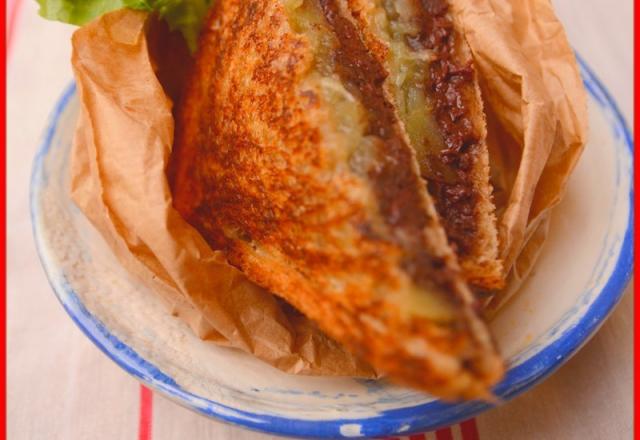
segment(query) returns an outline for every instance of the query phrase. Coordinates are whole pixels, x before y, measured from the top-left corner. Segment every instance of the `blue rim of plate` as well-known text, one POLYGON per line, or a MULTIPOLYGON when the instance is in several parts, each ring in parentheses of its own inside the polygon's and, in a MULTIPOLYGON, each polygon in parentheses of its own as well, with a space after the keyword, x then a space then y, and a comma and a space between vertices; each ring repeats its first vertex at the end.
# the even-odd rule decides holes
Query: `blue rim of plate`
MULTIPOLYGON (((110 332, 101 322, 86 309, 73 289, 66 281, 54 282, 54 270, 44 257, 41 247, 43 240, 36 225, 37 197, 44 158, 50 149, 61 115, 77 91, 74 82, 65 91, 54 109, 42 143, 34 160, 31 182, 30 200, 33 231, 39 256, 53 290, 61 303, 74 322, 99 349, 126 371, 147 385, 182 405, 204 415, 235 425, 270 434, 311 438, 354 438, 342 429, 346 426, 361 426, 360 437, 380 437, 431 431, 440 427, 451 425, 475 416, 494 406, 485 402, 446 403, 435 401, 416 406, 385 411, 376 416, 360 419, 305 420, 281 417, 238 410, 206 399, 184 390, 170 377, 144 359, 110 332)), ((510 400, 547 378, 569 359, 596 332, 618 303, 631 278, 633 265, 633 183, 629 195, 629 219, 616 265, 609 279, 578 323, 567 330, 552 343, 526 361, 510 370, 503 381, 494 388, 494 393, 503 402, 510 400)), ((608 91, 580 56, 576 54, 586 88, 602 108, 613 116, 612 130, 625 142, 633 161, 633 140, 623 116, 608 91)))

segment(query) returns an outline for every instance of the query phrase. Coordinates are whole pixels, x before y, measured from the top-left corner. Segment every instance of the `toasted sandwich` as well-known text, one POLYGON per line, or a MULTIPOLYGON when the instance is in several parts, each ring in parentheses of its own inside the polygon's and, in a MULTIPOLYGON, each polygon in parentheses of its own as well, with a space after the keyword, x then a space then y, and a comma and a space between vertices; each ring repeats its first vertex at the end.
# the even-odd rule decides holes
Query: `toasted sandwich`
POLYGON ((490 193, 481 101, 469 56, 443 2, 389 2, 389 8, 370 2, 338 0, 226 0, 216 2, 202 33, 195 65, 179 110, 171 176, 175 207, 205 238, 214 249, 222 250, 231 264, 315 321, 325 332, 393 380, 447 398, 489 397, 491 388, 503 375, 503 366, 466 280, 492 285, 501 278, 490 193))

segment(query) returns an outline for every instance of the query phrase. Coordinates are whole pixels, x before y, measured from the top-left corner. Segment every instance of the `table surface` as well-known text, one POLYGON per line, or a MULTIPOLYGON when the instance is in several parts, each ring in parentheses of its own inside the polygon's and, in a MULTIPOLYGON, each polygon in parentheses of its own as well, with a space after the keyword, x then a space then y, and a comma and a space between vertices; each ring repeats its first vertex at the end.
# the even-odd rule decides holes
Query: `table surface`
MULTIPOLYGON (((201 417, 141 388, 137 382, 104 356, 75 326, 62 309, 52 293, 38 259, 32 237, 28 206, 28 193, 31 164, 50 110, 72 76, 69 62, 71 26, 43 21, 38 15, 36 2, 32 0, 8 0, 8 168, 7 173, 8 245, 7 281, 8 331, 8 432, 10 439, 215 439, 254 440, 275 438, 224 425, 201 417)), ((531 391, 503 406, 477 417, 475 423, 482 439, 630 439, 632 435, 632 391, 633 295, 628 292, 620 305, 591 342, 553 376, 531 391)), ((615 98, 628 121, 633 117, 633 54, 633 0, 616 0, 612 9, 610 0, 590 0, 587 5, 577 0, 554 0, 558 14, 566 26, 570 41, 594 69, 615 98)), ((451 430, 453 438, 479 438, 474 434, 462 436, 459 426, 451 430)), ((452 438, 445 433, 427 434, 426 439, 452 438)))

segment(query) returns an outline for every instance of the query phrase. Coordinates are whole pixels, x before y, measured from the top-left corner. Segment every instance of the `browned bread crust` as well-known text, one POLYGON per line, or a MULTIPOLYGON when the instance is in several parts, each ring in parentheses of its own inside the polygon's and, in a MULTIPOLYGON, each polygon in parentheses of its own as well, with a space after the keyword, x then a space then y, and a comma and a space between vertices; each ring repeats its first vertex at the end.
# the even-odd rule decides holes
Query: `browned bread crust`
POLYGON ((213 248, 223 250, 230 263, 240 268, 251 280, 279 295, 316 322, 328 334, 394 380, 445 397, 486 397, 503 372, 503 366, 462 276, 420 172, 416 158, 388 94, 378 79, 384 67, 365 51, 349 62, 350 54, 365 46, 348 49, 336 38, 335 25, 348 26, 343 17, 331 17, 323 1, 228 0, 217 2, 202 37, 198 58, 178 117, 173 180, 174 205, 203 235, 213 248), (368 68, 375 79, 353 80, 368 68))

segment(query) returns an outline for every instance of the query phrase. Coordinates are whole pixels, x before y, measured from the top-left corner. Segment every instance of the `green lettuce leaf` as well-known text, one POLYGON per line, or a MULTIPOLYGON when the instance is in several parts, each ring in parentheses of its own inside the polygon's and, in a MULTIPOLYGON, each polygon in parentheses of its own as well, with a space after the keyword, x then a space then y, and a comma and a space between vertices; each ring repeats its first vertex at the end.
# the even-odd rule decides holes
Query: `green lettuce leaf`
POLYGON ((196 51, 198 38, 200 31, 213 0, 37 0, 40 6, 39 14, 44 18, 76 25, 82 25, 108 12, 126 7, 134 9, 155 12, 169 24, 170 29, 180 31, 187 42, 192 52, 196 51))

